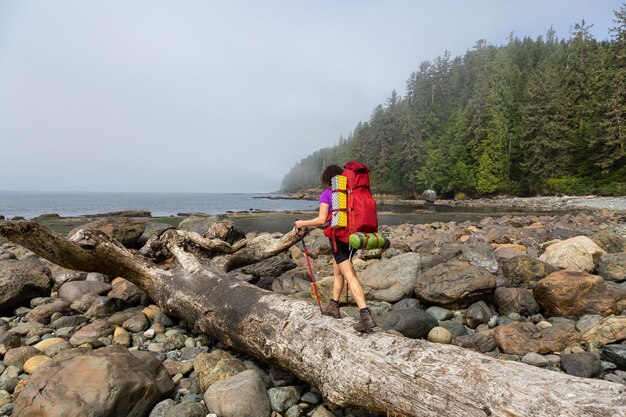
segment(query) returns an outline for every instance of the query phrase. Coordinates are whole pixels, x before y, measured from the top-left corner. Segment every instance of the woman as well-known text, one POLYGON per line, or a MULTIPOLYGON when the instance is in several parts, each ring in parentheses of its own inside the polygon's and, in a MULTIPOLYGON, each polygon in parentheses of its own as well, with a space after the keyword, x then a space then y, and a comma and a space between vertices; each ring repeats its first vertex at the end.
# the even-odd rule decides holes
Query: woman
MULTIPOLYGON (((360 320, 353 326, 356 331, 363 332, 370 332, 376 325, 371 313, 366 303, 364 293, 356 275, 354 268, 350 259, 350 247, 348 243, 336 240, 336 252, 332 239, 328 239, 333 257, 333 270, 334 276, 333 295, 331 301, 322 307, 322 314, 337 318, 341 317, 339 309, 339 299, 344 286, 344 280, 347 280, 349 287, 356 302, 360 310, 360 320)), ((324 169, 321 178, 322 185, 325 189, 320 196, 319 214, 316 218, 308 220, 299 220, 295 221, 296 230, 305 227, 315 227, 327 225, 332 201, 332 197, 331 180, 334 176, 342 174, 343 170, 338 165, 331 165, 324 169)))

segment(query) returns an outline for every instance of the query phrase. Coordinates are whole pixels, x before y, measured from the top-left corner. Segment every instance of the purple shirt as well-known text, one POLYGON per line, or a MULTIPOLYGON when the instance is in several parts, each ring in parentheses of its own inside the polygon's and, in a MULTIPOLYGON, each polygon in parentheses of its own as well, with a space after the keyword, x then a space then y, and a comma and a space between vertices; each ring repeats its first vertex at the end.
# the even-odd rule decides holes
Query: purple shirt
POLYGON ((328 204, 330 207, 332 204, 332 188, 328 188, 322 192, 319 199, 320 203, 328 204))

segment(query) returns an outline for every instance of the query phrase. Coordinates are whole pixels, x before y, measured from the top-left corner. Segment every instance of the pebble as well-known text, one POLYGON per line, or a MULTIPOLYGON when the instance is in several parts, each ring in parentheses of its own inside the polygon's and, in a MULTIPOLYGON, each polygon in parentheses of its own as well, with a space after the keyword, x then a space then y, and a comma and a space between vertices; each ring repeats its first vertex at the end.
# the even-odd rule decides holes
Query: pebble
POLYGON ((24 363, 24 372, 28 374, 31 374, 36 371, 39 367, 45 363, 49 362, 51 359, 48 357, 44 355, 38 355, 31 358, 24 363))

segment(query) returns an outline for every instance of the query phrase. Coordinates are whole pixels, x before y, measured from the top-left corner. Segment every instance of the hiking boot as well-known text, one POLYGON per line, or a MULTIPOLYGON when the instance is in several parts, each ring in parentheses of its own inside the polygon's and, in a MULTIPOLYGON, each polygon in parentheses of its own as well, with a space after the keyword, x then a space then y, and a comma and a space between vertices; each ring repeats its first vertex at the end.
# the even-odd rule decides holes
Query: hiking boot
POLYGON ((341 318, 341 316, 339 308, 339 302, 335 301, 336 300, 331 300, 330 302, 322 306, 321 310, 323 315, 332 316, 330 317, 337 318, 341 318))
POLYGON ((367 307, 363 309, 360 309, 360 321, 353 325, 353 328, 358 332, 364 332, 368 333, 371 332, 374 327, 376 327, 376 324, 370 311, 367 307))

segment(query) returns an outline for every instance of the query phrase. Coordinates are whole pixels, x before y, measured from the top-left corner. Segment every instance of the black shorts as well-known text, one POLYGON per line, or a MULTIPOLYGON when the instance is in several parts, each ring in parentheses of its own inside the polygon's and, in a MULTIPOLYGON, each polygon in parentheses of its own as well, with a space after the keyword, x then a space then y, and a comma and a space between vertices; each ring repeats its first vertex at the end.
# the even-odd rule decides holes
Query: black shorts
POLYGON ((334 242, 332 238, 329 238, 329 240, 331 251, 336 263, 339 264, 345 261, 350 259, 351 248, 349 244, 341 241, 337 239, 334 242), (337 252, 334 249, 334 245, 336 241, 337 252))

